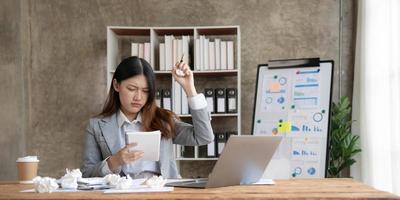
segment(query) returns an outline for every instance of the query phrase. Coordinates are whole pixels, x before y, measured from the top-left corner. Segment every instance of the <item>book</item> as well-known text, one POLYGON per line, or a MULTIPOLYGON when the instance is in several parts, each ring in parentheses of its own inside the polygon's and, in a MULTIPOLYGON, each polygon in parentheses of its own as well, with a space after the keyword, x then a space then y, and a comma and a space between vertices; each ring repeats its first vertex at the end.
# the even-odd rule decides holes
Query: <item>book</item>
POLYGON ((205 37, 206 36, 202 35, 200 37, 200 60, 199 58, 200 71, 203 71, 204 69, 204 49, 205 37))
POLYGON ((181 55, 178 55, 178 46, 179 48, 178 42, 181 40, 175 39, 174 38, 172 45, 173 43, 172 48, 172 64, 168 70, 172 70, 172 69, 178 61, 179 60, 181 55))
MULTIPOLYGON (((190 36, 182 36, 182 54, 184 54, 184 56, 183 60, 186 64, 190 65, 189 60, 190 57, 189 52, 190 36)), ((180 55, 179 57, 181 57, 180 55)))
POLYGON ((173 110, 177 115, 182 114, 182 106, 181 108, 182 100, 182 90, 180 85, 177 81, 173 80, 173 95, 172 99, 173 103, 173 110))
POLYGON ((144 44, 143 43, 139 43, 139 48, 138 53, 139 51, 138 57, 143 59, 144 57, 144 44))
POLYGON ((182 114, 189 114, 189 108, 187 96, 183 88, 181 87, 182 104, 182 109, 181 107, 182 114))
POLYGON ((150 51, 150 43, 144 43, 144 59, 153 67, 151 64, 151 60, 150 53, 151 49, 150 51))
POLYGON ((131 43, 131 56, 139 56, 139 44, 137 43, 131 43))
POLYGON ((228 41, 227 44, 227 69, 229 70, 233 70, 234 68, 234 54, 233 41, 228 41))
POLYGON ((160 43, 159 50, 159 69, 160 71, 164 71, 166 70, 165 63, 165 43, 160 43))
POLYGON ((210 70, 214 71, 215 69, 215 43, 213 42, 209 42, 208 48, 209 54, 208 53, 209 57, 208 55, 209 61, 209 70, 210 70))
POLYGON ((165 35, 164 40, 165 38, 165 70, 171 70, 174 63, 173 62, 173 54, 172 56, 173 50, 173 43, 174 37, 171 35, 165 35))
POLYGON ((196 39, 195 42, 195 46, 194 53, 195 51, 194 55, 195 54, 194 58, 195 62, 194 68, 196 71, 200 71, 201 69, 200 64, 199 60, 200 62, 200 39, 196 39))
POLYGON ((215 68, 216 70, 220 70, 221 68, 221 50, 220 45, 221 43, 221 39, 217 39, 219 38, 215 39, 215 51, 214 49, 215 55, 215 68))
POLYGON ((226 45, 227 45, 226 41, 221 41, 220 48, 221 65, 221 70, 227 70, 227 49, 226 45))
POLYGON ((209 39, 205 38, 207 39, 204 39, 204 54, 203 69, 204 71, 208 71, 209 69, 209 52, 208 48, 209 44, 209 39))

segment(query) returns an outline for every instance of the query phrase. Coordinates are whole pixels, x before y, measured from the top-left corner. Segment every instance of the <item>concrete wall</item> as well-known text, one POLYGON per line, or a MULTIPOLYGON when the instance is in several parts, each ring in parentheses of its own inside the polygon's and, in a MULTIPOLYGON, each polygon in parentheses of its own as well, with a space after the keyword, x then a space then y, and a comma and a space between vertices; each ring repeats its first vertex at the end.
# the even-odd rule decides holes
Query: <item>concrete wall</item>
POLYGON ((1 2, 0 11, 0 84, 0 145, 1 149, 0 160, 0 179, 5 180, 15 179, 16 175, 15 170, 15 161, 18 156, 22 154, 25 150, 24 128, 25 124, 24 115, 25 117, 24 96, 24 87, 23 70, 21 60, 22 51, 21 48, 20 5, 20 1, 6 0, 1 2))
MULTIPOLYGON (((339 88, 339 70, 335 68, 334 99, 338 99, 340 87, 343 94, 351 94, 352 88, 354 26, 355 7, 353 1, 343 1, 343 46, 339 54, 340 0, 200 0, 148 0, 144 1, 74 0, 2 0, 0 4, 0 57, 0 76, 1 80, 0 93, 0 145, 7 154, 0 154, 1 165, 0 180, 16 179, 15 158, 25 154, 36 154, 40 156, 40 175, 57 177, 63 174, 65 168, 76 168, 80 166, 81 154, 83 148, 84 130, 89 118, 99 112, 105 99, 106 83, 106 25, 135 26, 187 26, 210 25, 241 25, 242 63, 242 131, 250 134, 257 64, 266 62, 270 59, 305 57, 318 57, 335 60, 336 65, 342 62, 342 84, 339 88)), ((182 162, 181 168, 183 176, 203 176, 209 172, 213 162, 182 162)))

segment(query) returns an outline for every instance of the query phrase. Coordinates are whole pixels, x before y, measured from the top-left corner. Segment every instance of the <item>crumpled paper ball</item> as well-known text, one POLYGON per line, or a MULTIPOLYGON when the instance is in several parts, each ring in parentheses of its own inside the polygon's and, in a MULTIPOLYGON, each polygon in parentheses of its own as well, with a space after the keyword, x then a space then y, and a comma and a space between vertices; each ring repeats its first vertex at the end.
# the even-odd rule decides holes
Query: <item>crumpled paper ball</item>
POLYGON ((133 186, 133 182, 132 178, 128 175, 125 177, 123 177, 119 178, 118 182, 116 186, 116 189, 122 189, 120 190, 127 189, 128 189, 132 187, 133 186))
POLYGON ((78 180, 82 179, 82 173, 79 168, 75 169, 71 171, 67 168, 66 170, 67 174, 73 175, 72 176, 77 178, 78 180))
POLYGON ((82 179, 82 174, 80 170, 81 169, 75 169, 71 171, 67 168, 66 170, 66 174, 61 178, 61 187, 65 189, 77 189, 78 185, 78 180, 82 179))
POLYGON ((167 181, 165 178, 164 180, 162 176, 154 176, 150 178, 145 181, 145 184, 148 186, 153 188, 158 187, 163 187, 167 182, 167 181))
POLYGON ((78 185, 77 182, 77 178, 70 174, 65 174, 61 179, 61 187, 65 189, 77 189, 78 185))
POLYGON ((117 185, 119 180, 121 177, 119 175, 113 174, 109 174, 104 177, 105 182, 111 186, 115 186, 117 185))
POLYGON ((46 177, 43 178, 39 176, 38 176, 33 179, 33 180, 35 188, 35 191, 41 193, 50 193, 58 189, 59 186, 54 178, 46 177))

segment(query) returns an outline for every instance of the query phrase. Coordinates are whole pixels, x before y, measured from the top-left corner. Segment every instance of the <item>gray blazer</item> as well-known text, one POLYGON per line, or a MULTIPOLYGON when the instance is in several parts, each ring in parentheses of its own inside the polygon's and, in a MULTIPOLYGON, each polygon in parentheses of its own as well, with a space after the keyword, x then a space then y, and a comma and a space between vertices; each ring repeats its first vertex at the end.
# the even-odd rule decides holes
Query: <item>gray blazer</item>
MULTIPOLYGON (((119 140, 117 136, 118 132, 117 115, 115 112, 112 116, 103 118, 91 118, 86 130, 86 140, 83 158, 83 163, 81 170, 84 177, 102 177, 106 175, 102 170, 102 169, 106 163, 102 161, 112 155, 116 154, 120 149, 119 140)), ((172 139, 168 139, 162 138, 160 145, 160 158, 159 163, 161 174, 164 178, 178 178, 180 177, 173 152, 173 144, 178 144, 188 146, 206 145, 214 140, 214 136, 210 121, 211 119, 210 115, 206 108, 202 109, 196 110, 191 110, 192 119, 193 125, 180 121, 176 121, 176 136, 172 139)), ((121 175, 125 174, 122 170, 121 175)))

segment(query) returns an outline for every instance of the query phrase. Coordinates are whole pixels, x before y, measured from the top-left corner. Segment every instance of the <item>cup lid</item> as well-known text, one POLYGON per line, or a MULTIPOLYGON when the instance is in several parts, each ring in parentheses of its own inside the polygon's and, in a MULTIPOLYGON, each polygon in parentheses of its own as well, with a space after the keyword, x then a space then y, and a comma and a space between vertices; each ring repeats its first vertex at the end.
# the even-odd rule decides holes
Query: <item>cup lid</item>
POLYGON ((16 160, 16 162, 39 162, 38 157, 36 156, 24 156, 26 157, 21 157, 16 160))

